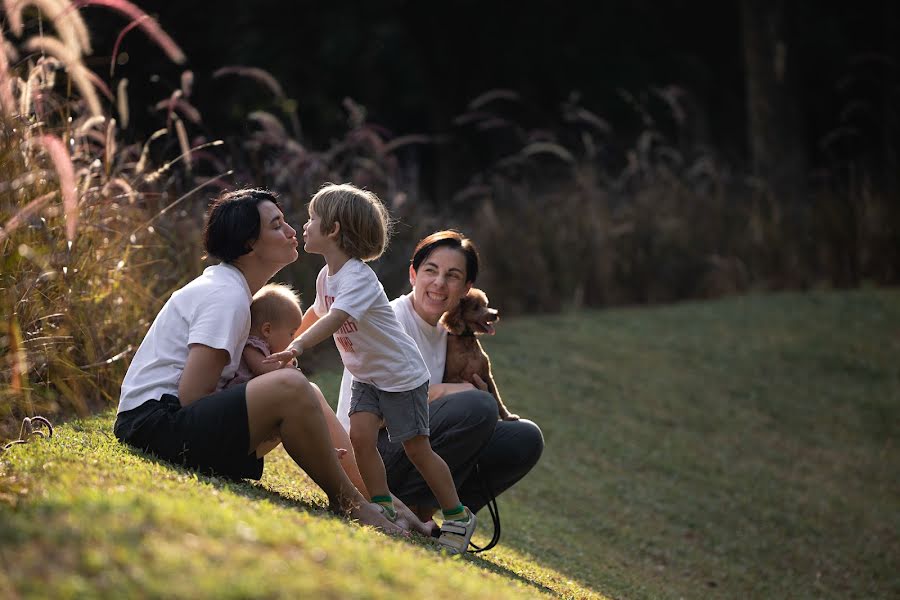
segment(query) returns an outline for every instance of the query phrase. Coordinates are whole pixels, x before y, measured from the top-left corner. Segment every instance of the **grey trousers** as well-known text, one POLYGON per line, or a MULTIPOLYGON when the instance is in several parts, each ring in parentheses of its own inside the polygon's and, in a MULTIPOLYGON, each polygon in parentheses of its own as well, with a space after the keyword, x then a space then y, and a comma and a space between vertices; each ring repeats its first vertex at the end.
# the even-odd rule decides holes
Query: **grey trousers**
MULTIPOLYGON (((430 439, 433 450, 444 459, 450 469, 462 503, 476 513, 489 501, 473 471, 477 462, 481 477, 488 485, 496 497, 524 477, 534 466, 542 454, 544 442, 541 430, 531 420, 499 421, 496 400, 486 392, 473 390, 443 397, 430 404, 430 439)), ((391 443, 383 428, 379 434, 378 449, 384 462, 389 486, 392 492, 406 504, 438 507, 437 503, 426 483, 407 457, 400 443, 391 443)))

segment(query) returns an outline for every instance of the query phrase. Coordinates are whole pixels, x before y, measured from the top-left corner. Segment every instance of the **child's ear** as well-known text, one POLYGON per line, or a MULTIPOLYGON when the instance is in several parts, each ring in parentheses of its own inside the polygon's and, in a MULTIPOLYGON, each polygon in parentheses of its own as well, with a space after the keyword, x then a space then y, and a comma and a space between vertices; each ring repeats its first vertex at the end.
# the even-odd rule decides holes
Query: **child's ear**
POLYGON ((272 328, 272 324, 269 322, 264 322, 261 328, 261 333, 266 337, 267 337, 271 334, 272 328))
POLYGON ((332 230, 325 235, 325 236, 333 239, 337 238, 340 232, 340 223, 337 221, 335 221, 332 230))

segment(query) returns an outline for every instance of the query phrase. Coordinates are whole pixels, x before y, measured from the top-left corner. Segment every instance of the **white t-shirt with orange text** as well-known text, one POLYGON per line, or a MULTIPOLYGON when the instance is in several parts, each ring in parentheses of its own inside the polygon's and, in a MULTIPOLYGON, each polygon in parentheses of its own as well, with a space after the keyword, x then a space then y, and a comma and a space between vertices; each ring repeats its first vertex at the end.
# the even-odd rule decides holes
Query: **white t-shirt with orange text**
POLYGON ((316 284, 316 298, 312 308, 320 318, 333 308, 348 313, 349 318, 333 336, 344 365, 354 379, 388 392, 410 391, 429 381, 430 375, 417 345, 400 325, 389 303, 381 283, 370 267, 358 259, 350 259, 334 275, 328 275, 327 264, 319 273, 316 284))

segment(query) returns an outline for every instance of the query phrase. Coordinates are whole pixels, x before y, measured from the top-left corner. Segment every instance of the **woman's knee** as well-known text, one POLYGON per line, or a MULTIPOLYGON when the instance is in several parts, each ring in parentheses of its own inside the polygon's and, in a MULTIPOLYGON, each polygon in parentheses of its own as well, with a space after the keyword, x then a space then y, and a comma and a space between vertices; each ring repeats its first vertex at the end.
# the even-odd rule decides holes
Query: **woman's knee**
POLYGON ((499 411, 497 401, 490 393, 479 390, 473 390, 454 395, 453 400, 460 408, 464 408, 471 418, 475 420, 488 422, 492 424, 498 420, 499 416, 499 411))
POLYGON ((518 421, 520 429, 518 435, 523 453, 524 462, 535 465, 541 457, 544 447, 544 440, 542 432, 538 425, 529 420, 523 419, 518 421))
POLYGON ((510 461, 529 470, 537 463, 541 456, 544 448, 544 438, 541 430, 533 421, 522 419, 517 421, 507 422, 502 422, 501 429, 498 433, 497 442, 503 449, 510 461))
POLYGON ((312 386, 303 373, 296 369, 284 368, 256 377, 249 382, 247 387, 248 399, 251 395, 261 397, 279 406, 284 410, 318 408, 318 401, 312 386))

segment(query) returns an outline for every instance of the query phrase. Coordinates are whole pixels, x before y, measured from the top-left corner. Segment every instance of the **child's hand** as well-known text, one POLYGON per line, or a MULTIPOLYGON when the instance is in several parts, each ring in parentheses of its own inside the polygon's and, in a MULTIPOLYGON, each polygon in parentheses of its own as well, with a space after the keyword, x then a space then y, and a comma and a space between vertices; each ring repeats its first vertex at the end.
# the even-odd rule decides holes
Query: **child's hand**
POLYGON ((303 353, 303 342, 301 338, 297 338, 283 351, 277 353, 273 353, 262 361, 264 363, 279 363, 282 368, 286 366, 303 353))

